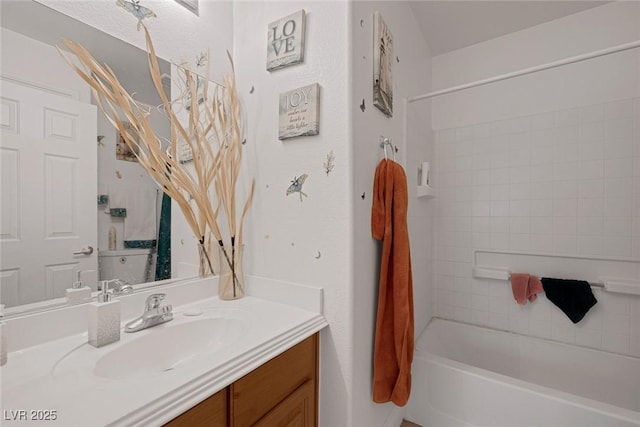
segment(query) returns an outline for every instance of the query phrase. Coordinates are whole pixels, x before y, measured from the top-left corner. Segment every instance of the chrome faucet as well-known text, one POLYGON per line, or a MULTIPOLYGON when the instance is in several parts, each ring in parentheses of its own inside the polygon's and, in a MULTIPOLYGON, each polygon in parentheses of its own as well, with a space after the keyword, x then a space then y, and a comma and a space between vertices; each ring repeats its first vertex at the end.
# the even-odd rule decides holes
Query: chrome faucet
MULTIPOLYGON (((132 285, 126 281, 121 279, 116 278, 108 281, 109 285, 109 289, 113 291, 113 295, 121 295, 131 293, 134 289, 132 285)), ((98 284, 98 290, 101 290, 101 283, 98 284)))
POLYGON ((145 310, 143 314, 125 325, 124 331, 128 333, 136 332, 147 328, 173 320, 172 305, 161 305, 162 300, 165 298, 166 294, 162 293, 158 293, 148 296, 145 303, 145 310))

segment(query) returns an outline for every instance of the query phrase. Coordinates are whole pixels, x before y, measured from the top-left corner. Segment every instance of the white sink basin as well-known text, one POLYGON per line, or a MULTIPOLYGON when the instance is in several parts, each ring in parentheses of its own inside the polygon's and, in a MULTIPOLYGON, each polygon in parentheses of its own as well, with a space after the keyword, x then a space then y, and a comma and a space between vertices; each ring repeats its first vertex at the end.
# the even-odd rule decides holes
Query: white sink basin
POLYGON ((134 333, 121 333, 121 341, 99 349, 94 348, 86 344, 69 353, 55 365, 51 375, 56 377, 85 372, 94 376, 114 380, 128 380, 156 376, 188 365, 188 361, 201 357, 209 357, 221 350, 227 348, 247 334, 246 321, 236 317, 210 317, 184 322, 176 323, 170 322, 134 333))
POLYGON ((93 372, 96 376, 114 379, 127 379, 158 374, 175 369, 188 360, 201 354, 211 354, 223 348, 242 336, 244 332, 244 322, 235 318, 208 318, 175 325, 166 324, 164 328, 157 327, 149 329, 149 334, 131 341, 114 349, 103 356, 97 362, 93 372))

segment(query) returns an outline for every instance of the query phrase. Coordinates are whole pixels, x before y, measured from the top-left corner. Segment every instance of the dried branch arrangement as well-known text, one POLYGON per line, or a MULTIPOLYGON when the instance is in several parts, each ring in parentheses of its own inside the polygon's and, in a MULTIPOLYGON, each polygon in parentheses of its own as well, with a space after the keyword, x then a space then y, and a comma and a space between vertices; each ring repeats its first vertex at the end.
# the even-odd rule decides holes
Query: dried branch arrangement
POLYGON ((77 66, 63 51, 59 51, 74 70, 91 87, 99 107, 137 157, 139 162, 156 182, 179 206, 187 222, 198 240, 200 250, 208 264, 207 272, 215 274, 208 249, 210 236, 216 240, 233 275, 234 297, 236 282, 234 263, 236 248, 243 244, 243 224, 252 201, 255 183, 252 179, 250 192, 238 216, 236 192, 242 158, 241 107, 236 85, 232 57, 228 54, 233 74, 223 76, 223 87, 209 84, 209 79, 200 77, 187 66, 178 71, 185 86, 177 101, 170 100, 163 89, 160 69, 150 35, 145 25, 141 24, 145 34, 149 70, 155 87, 163 103, 162 108, 172 126, 168 149, 163 149, 162 141, 151 125, 148 107, 139 103, 125 90, 108 64, 100 64, 82 45, 66 39, 64 43, 77 58, 82 66, 77 66), (187 144, 193 156, 192 168, 181 162, 177 154, 181 144, 187 144))

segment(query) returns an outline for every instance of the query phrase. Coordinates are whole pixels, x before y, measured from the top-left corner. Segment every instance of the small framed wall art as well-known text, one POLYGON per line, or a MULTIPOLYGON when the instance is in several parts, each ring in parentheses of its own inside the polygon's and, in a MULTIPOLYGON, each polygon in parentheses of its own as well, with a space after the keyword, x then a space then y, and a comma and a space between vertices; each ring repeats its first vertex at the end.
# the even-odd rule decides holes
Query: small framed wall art
POLYGON ((280 95, 279 106, 279 139, 282 140, 295 137, 317 135, 319 134, 319 103, 320 87, 318 82, 310 85, 292 90, 284 93, 280 95))
POLYGON ((373 64, 374 68, 373 77, 373 99, 374 105, 384 113, 387 117, 392 117, 393 113, 393 94, 392 69, 393 47, 393 37, 391 32, 382 18, 379 12, 376 11, 374 15, 374 41, 373 64))
MULTIPOLYGON (((116 159, 119 160, 133 162, 138 162, 136 154, 126 143, 124 138, 120 132, 117 132, 116 151, 116 159)), ((125 131, 130 134, 135 138, 136 142, 139 142, 139 136, 135 130, 131 123, 125 122, 124 125, 125 131)))
POLYGON ((268 25, 267 70, 271 71, 291 65, 303 62, 304 58, 305 18, 305 11, 301 10, 268 25))

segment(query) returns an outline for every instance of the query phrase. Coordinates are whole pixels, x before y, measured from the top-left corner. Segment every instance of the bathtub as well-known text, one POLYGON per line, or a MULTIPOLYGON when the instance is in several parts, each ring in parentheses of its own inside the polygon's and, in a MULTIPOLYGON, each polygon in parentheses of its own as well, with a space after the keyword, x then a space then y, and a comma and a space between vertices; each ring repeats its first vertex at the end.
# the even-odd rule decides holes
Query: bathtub
POLYGON ((413 381, 411 398, 404 417, 425 427, 621 427, 640 426, 640 358, 625 356, 441 319, 433 319, 418 339, 413 365, 413 381))

